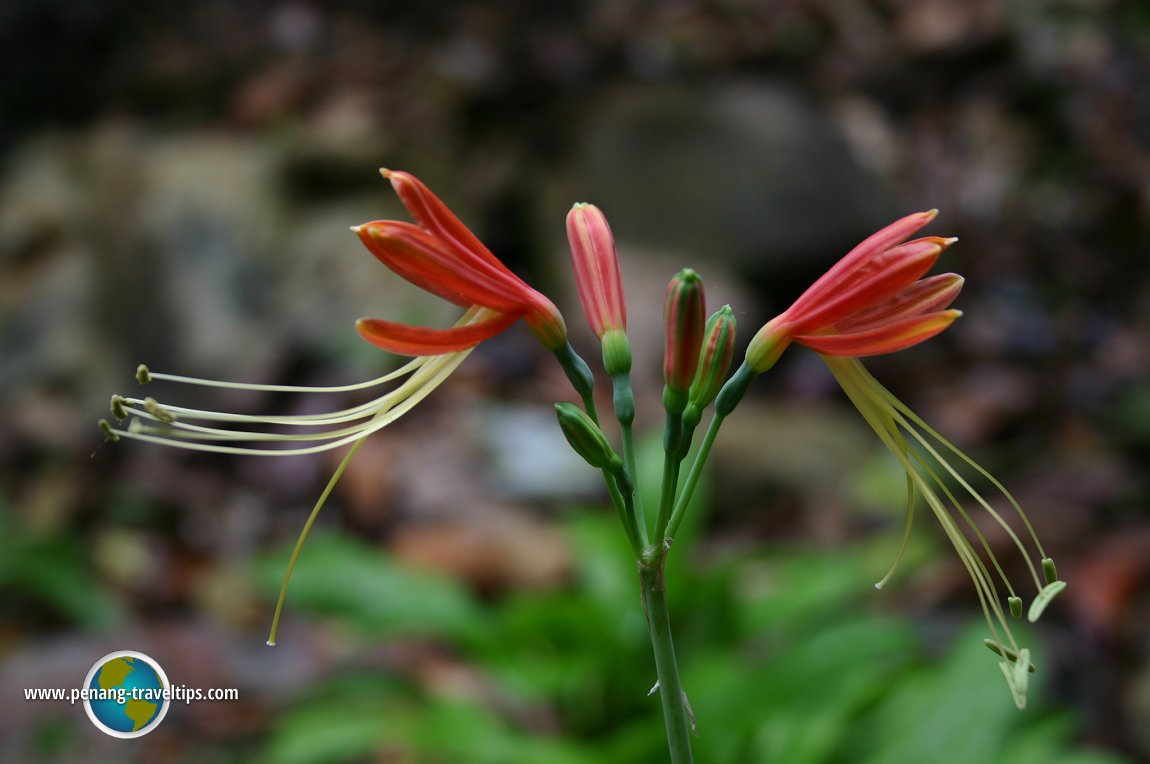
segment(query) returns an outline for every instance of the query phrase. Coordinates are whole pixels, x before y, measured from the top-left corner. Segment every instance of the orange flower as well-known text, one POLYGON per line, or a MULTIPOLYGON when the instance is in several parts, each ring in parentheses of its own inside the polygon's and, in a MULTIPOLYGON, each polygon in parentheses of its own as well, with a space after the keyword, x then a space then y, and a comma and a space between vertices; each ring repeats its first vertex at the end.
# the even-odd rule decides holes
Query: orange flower
POLYGON ((446 329, 427 328, 370 318, 358 320, 357 329, 366 340, 386 350, 403 355, 422 356, 450 353, 470 348, 510 327, 522 316, 542 343, 553 351, 566 345, 566 329, 561 314, 550 300, 524 282, 495 257, 461 221, 422 182, 408 173, 383 169, 382 174, 388 179, 417 224, 385 220, 368 222, 352 229, 380 261, 402 278, 463 308, 480 307, 494 313, 484 321, 446 329))
POLYGON ((904 241, 936 217, 936 210, 907 215, 861 242, 802 294, 788 309, 763 326, 748 346, 747 363, 758 373, 771 367, 792 340, 824 355, 857 357, 894 352, 914 345, 940 333, 962 313, 947 308, 960 291, 964 280, 954 273, 922 279, 944 249, 958 239, 929 237, 904 241))

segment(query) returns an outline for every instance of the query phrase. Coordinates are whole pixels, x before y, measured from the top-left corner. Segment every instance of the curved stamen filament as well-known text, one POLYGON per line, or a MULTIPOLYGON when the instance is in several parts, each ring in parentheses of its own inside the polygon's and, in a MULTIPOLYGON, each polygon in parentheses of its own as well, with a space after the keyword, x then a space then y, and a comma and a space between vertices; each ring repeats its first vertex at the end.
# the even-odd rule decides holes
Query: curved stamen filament
POLYGON ((914 459, 929 476, 967 526, 978 541, 996 570, 1010 597, 1015 596, 1015 591, 1000 564, 985 534, 934 469, 928 464, 921 454, 913 453, 914 459))
POLYGON ((380 408, 372 419, 359 428, 349 428, 350 434, 324 444, 303 448, 270 449, 217 445, 168 437, 162 437, 120 429, 111 430, 117 435, 142 441, 194 450, 221 453, 260 455, 297 455, 323 452, 341 447, 380 430, 396 420, 420 402, 446 379, 470 353, 470 349, 461 352, 435 357, 413 374, 396 393, 402 390, 409 394, 390 400, 380 399, 380 408))
MULTIPOLYGON (((994 520, 1005 532, 1020 552, 1035 582, 1037 589, 1041 590, 1043 585, 1039 580, 1038 573, 1029 553, 1016 533, 993 506, 982 497, 955 468, 946 461, 924 435, 911 425, 911 421, 923 428, 938 442, 961 458, 981 475, 989 480, 1009 501, 1030 532, 1041 558, 1045 555, 1029 520, 1011 494, 983 468, 930 428, 875 380, 871 378, 864 380, 897 410, 896 417, 903 429, 909 432, 931 456, 994 520), (907 413, 912 418, 908 422, 907 413)), ((986 543, 981 532, 972 524, 985 547, 986 543)), ((935 476, 935 481, 941 486, 943 482, 935 476)), ((961 512, 958 502, 952 499, 961 512)))
MULTIPOLYGON (((904 406, 892 407, 890 393, 875 396, 876 389, 881 387, 865 370, 857 360, 823 358, 850 399, 882 442, 901 464, 908 477, 936 516, 972 579, 991 633, 999 642, 999 629, 1005 635, 1010 645, 1015 645, 1014 638, 1006 619, 990 569, 977 553, 936 490, 940 490, 948 503, 952 506, 978 539, 999 576, 1013 596, 1013 590, 983 534, 942 479, 941 474, 926 460, 928 455, 942 465, 946 473, 952 477, 985 508, 987 503, 952 468, 903 414, 904 406), (901 434, 905 429, 923 449, 925 454, 912 450, 901 434)), ((1024 556, 1026 550, 1016 541, 1024 556)))
MULTIPOLYGON (((380 402, 396 392, 393 391, 384 396, 349 408, 321 414, 273 415, 256 415, 219 412, 162 404, 163 410, 182 419, 192 419, 210 421, 254 422, 266 424, 277 424, 293 426, 336 424, 368 416, 380 402)), ((139 415, 150 415, 146 408, 142 410, 138 407, 145 401, 135 398, 123 398, 122 403, 127 411, 139 415)), ((155 420, 160 418, 152 416, 155 420)))
MULTIPOLYGON (((135 415, 129 428, 108 428, 108 435, 194 450, 221 453, 264 455, 283 455, 316 453, 341 447, 374 433, 393 422, 416 405, 449 376, 470 353, 473 347, 458 352, 417 358, 394 371, 367 382, 341 386, 315 387, 218 382, 191 377, 152 373, 142 366, 137 377, 143 382, 159 379, 188 384, 249 390, 326 393, 366 389, 408 376, 398 387, 375 399, 344 409, 320 414, 256 415, 214 411, 160 404, 151 399, 113 397, 113 412, 120 418, 135 415), (349 425, 315 432, 287 434, 267 431, 219 428, 182 421, 189 420, 207 422, 227 422, 272 426, 332 428, 337 425, 349 425), (226 444, 245 441, 256 442, 280 441, 310 443, 314 445, 296 448, 261 448, 226 444), (148 426, 147 421, 160 422, 163 426, 148 426)), ((457 327, 488 321, 494 312, 473 305, 456 323, 457 327)))
POLYGON ((996 488, 1009 502, 1025 526, 1041 558, 1047 558, 1047 556, 1031 522, 1017 501, 1001 482, 980 465, 942 436, 878 382, 872 379, 877 390, 893 407, 945 448, 962 460, 996 488))
POLYGON ((416 358, 399 368, 380 377, 362 382, 336 386, 306 386, 232 382, 154 372, 149 369, 145 371, 150 380, 161 380, 190 385, 241 390, 272 392, 308 392, 312 393, 333 392, 349 392, 366 389, 387 383, 408 373, 420 365, 424 359, 416 358))
POLYGON ((320 512, 328 498, 367 436, 355 442, 345 455, 313 507, 293 548, 277 600, 267 642, 268 646, 275 646, 279 624, 289 585, 301 551, 320 512))

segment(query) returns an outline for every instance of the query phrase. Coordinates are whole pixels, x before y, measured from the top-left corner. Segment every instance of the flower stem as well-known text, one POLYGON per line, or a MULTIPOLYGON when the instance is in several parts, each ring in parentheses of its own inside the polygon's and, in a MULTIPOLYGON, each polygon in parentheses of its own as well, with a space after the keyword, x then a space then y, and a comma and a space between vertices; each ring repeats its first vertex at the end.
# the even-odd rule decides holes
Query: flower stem
POLYGON ((670 538, 674 537, 686 508, 690 501, 721 425, 727 415, 731 413, 742 399, 748 387, 759 374, 745 362, 728 380, 718 394, 715 401, 715 412, 699 450, 693 462, 668 524, 665 535, 670 538))
POLYGON ((689 764, 693 761, 691 749, 687 701, 681 685, 673 644, 666 598, 664 564, 667 546, 663 545, 653 561, 639 563, 639 573, 642 589, 642 594, 655 661, 658 682, 657 686, 662 706, 670 755, 671 764, 689 764))
MULTIPOLYGON (((677 408, 667 406, 664 434, 664 450, 665 454, 659 505, 655 524, 653 537, 657 542, 662 540, 665 536, 675 502, 683 450, 681 447, 684 430, 681 406, 677 408)), ((668 399, 666 390, 664 394, 665 404, 668 399)))
POLYGON ((642 540, 635 512, 633 492, 625 492, 620 488, 617 479, 605 468, 602 473, 613 504, 619 516, 629 542, 637 558, 641 556, 643 548, 646 546, 646 542, 642 540))
POLYGON ((569 342, 562 347, 553 351, 555 356, 572 385, 583 401, 585 411, 595 423, 599 425, 599 421, 593 394, 594 377, 587 363, 575 352, 569 342))
POLYGON ((694 460, 688 473, 665 530, 665 536, 673 539, 683 518, 686 508, 689 504, 713 445, 725 416, 716 412, 712 419, 694 460))
POLYGON ((624 466, 634 486, 634 510, 639 533, 643 546, 648 545, 648 532, 639 487, 639 479, 633 433, 633 422, 635 414, 635 402, 629 372, 623 372, 612 375, 614 408, 621 429, 624 466))
POLYGON ((680 461, 677 455, 667 451, 665 456, 659 508, 653 537, 657 542, 669 535, 670 523, 672 516, 672 509, 676 506, 675 495, 680 473, 680 461))

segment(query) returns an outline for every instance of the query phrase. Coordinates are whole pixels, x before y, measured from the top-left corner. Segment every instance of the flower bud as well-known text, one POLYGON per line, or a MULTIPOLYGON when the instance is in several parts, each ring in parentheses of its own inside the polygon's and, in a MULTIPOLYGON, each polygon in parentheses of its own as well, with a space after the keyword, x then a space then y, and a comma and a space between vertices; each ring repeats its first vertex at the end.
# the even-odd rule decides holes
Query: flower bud
POLYGON ((705 301, 702 281, 692 269, 683 269, 670 280, 666 293, 664 308, 665 339, 664 376, 667 393, 664 397, 672 403, 671 409, 681 412, 686 403, 686 397, 698 368, 700 347, 704 331, 705 301))
POLYGON ((708 319, 705 327, 699 355, 698 368, 689 391, 689 405, 701 411, 714 400, 722 386, 732 363, 736 328, 736 320, 729 305, 725 305, 708 319))
POLYGON ((625 302, 614 238, 604 214, 594 205, 580 203, 575 205, 568 214, 566 223, 578 294, 592 331, 601 339, 608 330, 626 330, 625 302))
POLYGON ((790 333, 779 324, 779 316, 763 326, 754 336, 748 346, 745 357, 745 362, 751 369, 760 374, 771 368, 790 344, 792 338, 790 333))
POLYGON ((620 472, 623 467, 621 458, 614 452, 602 431, 580 407, 567 403, 556 403, 555 407, 559 425, 567 441, 575 452, 589 464, 594 467, 607 470, 613 473, 620 472))

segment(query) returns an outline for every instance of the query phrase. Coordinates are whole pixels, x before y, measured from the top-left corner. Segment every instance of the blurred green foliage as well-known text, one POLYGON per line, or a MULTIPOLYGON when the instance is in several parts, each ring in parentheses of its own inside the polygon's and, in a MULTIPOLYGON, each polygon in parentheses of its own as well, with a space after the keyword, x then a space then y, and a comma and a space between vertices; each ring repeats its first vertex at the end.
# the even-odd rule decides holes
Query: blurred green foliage
MULTIPOLYGON (((362 760, 367 754, 404 761, 561 764, 585 762, 663 762, 666 755, 657 699, 646 694, 653 680, 652 660, 624 542, 611 517, 579 512, 565 524, 577 557, 570 585, 561 591, 517 592, 485 604, 442 577, 401 567, 374 548, 346 537, 315 537, 303 556, 288 603, 298 618, 304 610, 358 627, 372 643, 412 638, 432 639, 444 656, 474 672, 476 679, 464 693, 419 680, 417 672, 354 669, 315 684, 305 693, 286 701, 263 752, 263 761, 291 764, 327 764, 362 760)), ((839 762, 1062 762, 1066 764, 1116 764, 1118 758, 1072 747, 1073 719, 1042 708, 1041 689, 1035 694, 1037 708, 1018 713, 982 640, 982 623, 973 623, 947 645, 931 644, 912 620, 875 614, 865 601, 874 572, 873 549, 826 551, 775 550, 743 554, 701 565, 678 565, 668 580, 684 679, 698 723, 697 760, 716 764, 770 761, 804 764, 839 762)), ((270 593, 278 584, 284 553, 258 564, 270 593)))
POLYGON ((89 629, 104 629, 116 624, 122 617, 122 608, 91 574, 90 550, 85 548, 79 538, 46 532, 35 532, 23 525, 8 508, 0 495, 0 603, 14 612, 37 612, 56 624, 63 623, 89 629))

